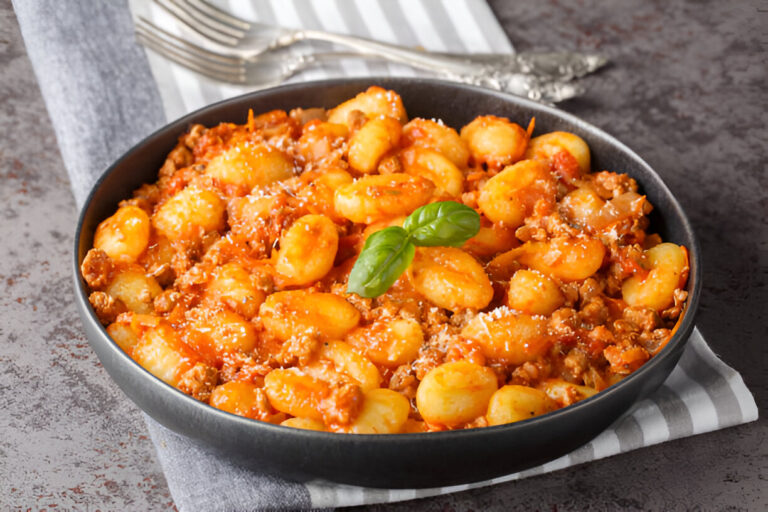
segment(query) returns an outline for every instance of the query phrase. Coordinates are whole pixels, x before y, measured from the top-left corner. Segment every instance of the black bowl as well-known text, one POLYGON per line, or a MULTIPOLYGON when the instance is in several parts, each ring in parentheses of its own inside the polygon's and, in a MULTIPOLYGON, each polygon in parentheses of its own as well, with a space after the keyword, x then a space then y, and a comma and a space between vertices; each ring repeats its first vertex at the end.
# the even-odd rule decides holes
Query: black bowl
POLYGON ((91 346, 112 378, 137 405, 165 427, 215 447, 239 462, 295 480, 315 478, 373 487, 408 488, 443 486, 484 480, 529 468, 560 457, 592 439, 635 404, 658 388, 676 365, 691 332, 701 286, 700 249, 687 217, 658 175, 629 148, 595 127, 560 111, 512 96, 475 87, 427 79, 399 78, 369 78, 309 82, 252 93, 206 107, 170 124, 146 138, 113 164, 96 183, 82 210, 77 229, 73 265, 76 302, 91 346), (410 117, 441 118, 448 125, 459 128, 478 115, 493 114, 525 123, 535 115, 537 133, 559 130, 571 131, 584 138, 592 150, 593 168, 625 172, 636 179, 654 207, 651 230, 660 233, 664 240, 687 246, 690 256, 689 299, 687 311, 675 335, 663 350, 626 379, 588 399, 555 412, 513 424, 485 428, 433 433, 389 435, 360 435, 317 432, 272 425, 229 414, 198 401, 169 386, 134 362, 110 339, 89 305, 87 289, 78 269, 91 244, 96 225, 115 211, 118 203, 144 182, 154 182, 165 158, 183 132, 194 122, 209 126, 224 122, 245 123, 249 107, 257 112, 298 107, 332 107, 374 84, 399 92, 410 117))

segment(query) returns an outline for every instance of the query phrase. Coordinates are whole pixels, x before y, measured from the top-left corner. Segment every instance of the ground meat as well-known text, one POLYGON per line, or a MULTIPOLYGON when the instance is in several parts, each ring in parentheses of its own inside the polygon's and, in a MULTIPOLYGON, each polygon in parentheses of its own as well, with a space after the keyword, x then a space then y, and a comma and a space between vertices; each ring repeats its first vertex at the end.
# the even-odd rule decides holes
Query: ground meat
POLYGON ((171 158, 167 158, 158 173, 159 178, 169 178, 177 171, 177 167, 171 158))
POLYGON ((266 391, 262 388, 256 388, 254 391, 255 398, 252 410, 255 419, 262 421, 273 423, 280 423, 288 417, 284 413, 276 411, 271 405, 266 394, 266 391))
POLYGON ((474 420, 466 424, 464 428, 470 429, 468 428, 479 428, 486 427, 489 425, 487 420, 485 416, 479 416, 474 420))
POLYGON ((551 374, 552 369, 550 364, 543 360, 536 360, 538 361, 526 362, 519 366, 513 371, 509 380, 509 384, 523 385, 533 387, 535 387, 537 383, 546 378, 551 374))
POLYGON ((223 358, 223 363, 220 372, 220 377, 223 382, 236 381, 250 382, 259 385, 263 384, 263 377, 272 371, 272 367, 263 364, 256 360, 253 355, 240 352, 226 353, 223 358))
POLYGON ((153 305, 155 312, 161 314, 170 313, 177 304, 181 298, 181 294, 173 289, 167 289, 157 296, 153 301, 153 305))
POLYGON ((206 127, 200 124, 196 124, 191 127, 188 133, 184 135, 180 138, 180 142, 184 144, 189 150, 194 149, 198 141, 203 134, 207 131, 206 127))
POLYGON ((575 228, 568 223, 566 218, 559 213, 555 212, 547 215, 531 215, 525 219, 525 224, 517 229, 515 234, 518 239, 523 242, 534 240, 535 241, 544 241, 554 237, 572 237, 579 234, 579 230, 575 228))
POLYGON ((279 353, 275 355, 275 361, 284 366, 296 365, 305 366, 311 361, 315 354, 320 348, 321 344, 317 332, 310 330, 293 336, 284 342, 279 353))
POLYGON ((372 321, 374 317, 372 305, 372 299, 368 298, 363 298, 356 294, 346 294, 346 290, 347 286, 345 282, 332 285, 330 292, 343 297, 359 311, 361 318, 364 322, 368 322, 372 321))
POLYGON ((81 265, 81 272, 86 282, 91 289, 96 290, 102 289, 108 285, 112 278, 114 270, 114 264, 110 257, 102 250, 94 248, 88 251, 81 265))
POLYGON ((599 296, 595 296, 582 305, 582 307, 579 313, 579 317, 584 324, 595 326, 602 324, 608 320, 610 313, 603 299, 599 296))
POLYGON ((358 414, 363 402, 363 394, 360 388, 357 384, 347 382, 334 385, 331 392, 327 397, 323 399, 319 405, 319 410, 323 417, 324 422, 328 425, 347 425, 351 423, 358 414))
POLYGON ((561 284, 560 289, 564 297, 564 306, 570 308, 575 307, 579 299, 579 284, 575 282, 561 284))
POLYGON ((444 360, 444 353, 435 346, 427 345, 420 349, 418 357, 412 364, 416 376, 418 380, 423 380, 427 373, 441 364, 444 360))
POLYGON ((639 330, 649 332, 656 328, 659 324, 659 317, 655 311, 649 308, 641 307, 627 307, 623 312, 623 319, 633 324, 639 328, 639 330))
POLYGON ((97 316, 102 324, 107 325, 115 321, 118 315, 127 311, 127 309, 123 302, 115 298, 104 292, 94 292, 89 295, 89 300, 97 316))
POLYGON ((419 383, 414 374, 413 369, 410 364, 405 364, 398 367, 393 373, 390 379, 389 388, 399 392, 408 398, 413 399, 416 395, 417 388, 419 383))
POLYGON ((655 354, 663 347, 671 336, 672 330, 664 328, 660 328, 652 331, 647 331, 640 334, 637 338, 637 343, 641 344, 650 354, 655 354))
POLYGON ((580 348, 571 349, 568 354, 563 360, 563 364, 566 370, 567 370, 574 381, 578 380, 582 380, 582 375, 586 369, 588 364, 588 360, 586 355, 580 348))
POLYGON ((636 181, 627 175, 608 171, 602 171, 587 175, 595 191, 604 199, 611 199, 629 191, 636 192, 638 188, 636 181))
POLYGON ((586 347, 587 353, 592 359, 599 357, 606 346, 616 343, 615 335, 603 325, 598 325, 587 333, 587 343, 586 347))
POLYGON ((609 346, 602 352, 609 363, 611 372, 621 375, 628 375, 644 364, 650 357, 648 351, 642 347, 634 346, 626 348, 622 348, 615 346, 609 346))
POLYGON ((177 387, 183 392, 195 398, 204 402, 208 402, 212 391, 218 383, 218 372, 215 368, 202 363, 197 363, 196 365, 181 375, 179 382, 177 387))
POLYGON ((603 284, 595 279, 590 277, 583 282, 579 288, 579 295, 581 303, 583 304, 589 301, 600 294, 603 290, 603 284))
POLYGON ((666 320, 676 320, 680 315, 683 309, 689 292, 681 289, 674 290, 673 297, 674 301, 673 305, 660 313, 661 317, 666 320))
POLYGON ((179 144, 172 150, 168 156, 168 159, 172 160, 172 161, 177 168, 187 167, 192 164, 193 160, 193 156, 189 149, 183 145, 179 144))
POLYGON ((579 322, 577 313, 574 309, 565 307, 557 310, 550 317, 547 328, 549 334, 561 340, 568 340, 574 338, 576 334, 576 328, 579 322))

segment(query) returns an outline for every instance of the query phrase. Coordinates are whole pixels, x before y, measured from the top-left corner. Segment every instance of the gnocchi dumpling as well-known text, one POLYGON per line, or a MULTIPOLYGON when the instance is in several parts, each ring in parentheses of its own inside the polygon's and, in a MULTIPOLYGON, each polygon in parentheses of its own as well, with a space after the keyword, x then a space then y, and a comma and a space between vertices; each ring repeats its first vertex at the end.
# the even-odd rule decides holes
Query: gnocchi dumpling
POLYGON ((350 167, 361 173, 369 174, 375 171, 382 157, 393 150, 399 142, 401 134, 402 127, 398 121, 389 117, 376 117, 368 120, 351 138, 349 142, 347 159, 350 167))
POLYGON ((527 130, 515 123, 511 122, 507 119, 491 115, 477 117, 461 129, 461 137, 466 143, 476 164, 486 164, 492 168, 500 168, 516 162, 523 158, 530 136, 527 130))
POLYGON ((450 427, 471 421, 485 414, 490 400, 498 386, 496 376, 490 368, 465 361, 457 361, 440 365, 429 372, 419 384, 416 397, 419 412, 427 423, 450 427))
POLYGON ((519 248, 511 251, 517 251, 519 262, 532 269, 564 281, 577 281, 585 279, 599 270, 603 263, 606 252, 605 245, 598 239, 583 237, 574 238, 564 237, 558 237, 545 242, 528 242, 519 248))
POLYGON ((482 266, 470 255, 460 249, 447 247, 418 247, 409 271, 414 288, 436 305, 454 311, 464 308, 482 309, 488 305, 493 297, 493 289, 489 279, 482 266))
POLYGON ((554 178, 544 164, 536 160, 524 160, 506 168, 501 172, 493 177, 482 187, 478 200, 478 206, 486 217, 494 222, 502 222, 510 228, 515 228, 523 224, 524 219, 529 216, 539 200, 551 208, 556 202, 556 186, 554 178))
POLYGON ((265 292, 255 286, 250 274, 239 263, 231 262, 214 269, 213 278, 208 284, 205 291, 204 298, 214 303, 219 302, 225 304, 237 313, 247 318, 252 318, 258 311, 265 298, 265 292))
POLYGON ((459 135, 456 130, 439 121, 416 118, 405 125, 403 129, 404 146, 408 147, 413 146, 431 149, 440 153, 446 157, 459 168, 463 169, 467 167, 470 154, 465 141, 459 135))
POLYGON ((267 331, 282 340, 286 340, 297 334, 314 330, 321 338, 330 339, 340 339, 357 326, 360 318, 360 313, 348 302, 344 298, 330 293, 310 292, 303 290, 293 290, 273 293, 266 298, 259 311, 260 317, 267 331))
POLYGON ((579 174, 573 173, 569 173, 571 178, 576 177, 580 174, 585 174, 590 172, 591 160, 589 147, 581 137, 569 132, 559 131, 555 131, 531 138, 525 151, 524 158, 529 159, 539 159, 550 161, 564 158, 559 153, 566 152, 568 156, 572 158, 578 166, 579 174))
POLYGON ((671 243, 662 243, 644 251, 644 264, 648 271, 647 277, 633 276, 624 281, 622 285, 622 298, 631 306, 644 306, 659 311, 668 307, 673 303, 675 290, 681 287, 687 272, 688 265, 686 253, 681 247, 671 243))
POLYGON ((107 287, 106 292, 114 298, 119 300, 132 312, 143 314, 148 314, 154 312, 153 301, 162 291, 162 289, 153 276, 148 275, 139 267, 134 266, 125 269, 117 273, 107 287))
POLYGON ((518 385, 505 385, 493 394, 490 400, 486 417, 489 425, 500 425, 525 420, 557 409, 555 402, 543 391, 526 386, 518 385))
POLYGON ((354 182, 340 187, 336 190, 334 202, 336 211, 344 217, 354 222, 363 223, 371 223, 403 215, 408 215, 417 208, 427 203, 432 197, 435 187, 431 181, 422 177, 399 173, 384 175, 371 175, 360 178, 354 182))
POLYGON ((199 359, 191 349, 182 342, 178 335, 169 324, 163 323, 145 332, 138 343, 134 346, 131 355, 139 364, 155 376, 167 383, 174 386, 178 384, 182 374, 193 366, 199 359))
POLYGON ((330 361, 334 364, 335 370, 348 376, 358 383, 363 392, 365 392, 379 387, 382 380, 380 373, 374 364, 364 356, 358 353, 348 344, 341 341, 330 341, 323 344, 319 352, 319 357, 330 361))
POLYGON ((549 277, 539 272, 520 268, 512 277, 509 282, 509 287, 507 291, 507 303, 509 308, 534 315, 549 315, 564 304, 565 299, 558 285, 549 277))
POLYGON ((377 86, 371 86, 366 91, 362 92, 353 98, 344 102, 328 112, 328 123, 343 124, 349 126, 349 114, 354 111, 358 111, 363 113, 370 118, 381 116, 387 116, 397 120, 401 123, 405 123, 407 120, 406 112, 399 95, 393 91, 384 89, 377 86))
POLYGON ((348 335, 347 340, 349 344, 359 350, 375 364, 390 367, 396 367, 411 362, 417 357, 424 340, 424 336, 420 323, 412 319, 394 318, 395 319, 379 320, 368 326, 357 328, 348 335))
POLYGON ((264 388, 270 403, 276 410, 298 417, 316 421, 322 423, 323 417, 320 407, 321 402, 330 392, 328 383, 314 377, 296 368, 276 369, 267 374, 264 380, 264 388))
POLYGON ((401 432, 408 418, 410 407, 408 400, 402 395, 389 389, 379 388, 372 389, 365 393, 362 407, 354 421, 345 430, 350 433, 361 434, 378 434, 397 433, 401 432))
POLYGON ((318 280, 325 276, 333 266, 338 248, 339 238, 335 224, 327 217, 323 215, 305 215, 295 221, 287 231, 282 235, 275 265, 276 271, 287 279, 288 283, 292 285, 305 285, 318 280))
POLYGON ((476 316, 462 329, 461 335, 477 343, 482 349, 486 357, 517 365, 533 360, 545 354, 551 344, 551 339, 547 333, 547 321, 545 317, 513 312, 499 309, 491 313, 484 313, 476 316))
POLYGON ((286 179, 293 175, 294 164, 283 152, 266 145, 240 144, 214 157, 206 166, 205 173, 223 184, 236 186, 247 192, 256 187, 262 187, 274 182, 286 179))
POLYGON ((160 206, 152 218, 152 224, 160 233, 172 241, 191 235, 219 230, 224 227, 224 217, 226 206, 223 200, 213 191, 190 185, 173 196, 160 206))
POLYGON ((431 181, 436 187, 435 192, 437 196, 457 198, 463 193, 464 181, 464 175, 454 163, 437 151, 425 148, 411 147, 401 153, 405 173, 423 177, 431 181))
POLYGON ((129 205, 122 207, 113 215, 99 224, 95 232, 93 244, 95 248, 103 250, 113 261, 131 263, 136 261, 148 247, 150 236, 150 218, 144 210, 136 206, 129 205))

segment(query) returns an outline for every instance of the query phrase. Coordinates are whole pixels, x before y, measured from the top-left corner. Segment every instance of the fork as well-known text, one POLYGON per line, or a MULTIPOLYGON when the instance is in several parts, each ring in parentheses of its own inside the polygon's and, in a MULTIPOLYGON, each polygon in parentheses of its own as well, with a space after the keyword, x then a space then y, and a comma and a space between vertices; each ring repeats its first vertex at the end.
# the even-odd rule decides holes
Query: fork
POLYGON ((562 52, 502 54, 472 54, 430 53, 363 38, 309 29, 295 30, 276 27, 243 19, 226 12, 204 0, 152 0, 195 32, 207 39, 216 51, 249 60, 269 51, 290 46, 303 41, 321 41, 343 45, 360 52, 429 71, 445 74, 450 73, 463 76, 474 75, 482 82, 482 77, 498 80, 507 73, 522 73, 535 75, 542 79, 568 81, 595 71, 607 63, 606 59, 598 55, 562 52))
MULTIPOLYGON (((248 59, 232 55, 227 55, 205 48, 172 34, 140 16, 136 21, 135 28, 137 39, 141 44, 175 63, 215 80, 236 84, 263 87, 276 85, 311 67, 343 58, 363 58, 359 53, 343 52, 334 52, 307 54, 290 54, 285 51, 264 53, 252 56, 248 59)), ((443 71, 438 76, 455 81, 477 85, 507 92, 545 103, 557 103, 581 94, 583 90, 580 86, 562 81, 544 80, 536 76, 519 73, 489 76, 462 75, 443 71)))

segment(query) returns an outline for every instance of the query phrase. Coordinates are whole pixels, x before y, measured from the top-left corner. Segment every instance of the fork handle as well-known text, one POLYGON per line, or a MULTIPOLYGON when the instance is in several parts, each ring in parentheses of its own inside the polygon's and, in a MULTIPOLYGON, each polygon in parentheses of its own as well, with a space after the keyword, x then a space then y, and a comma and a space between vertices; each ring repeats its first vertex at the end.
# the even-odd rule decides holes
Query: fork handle
MULTIPOLYGON (((480 86, 513 94, 551 105, 561 102, 584 93, 584 88, 571 82, 563 80, 543 78, 517 71, 511 71, 494 69, 490 72, 481 74, 448 72, 443 69, 432 73, 440 78, 456 82, 480 86)), ((316 65, 320 65, 348 58, 386 58, 379 55, 365 54, 346 52, 328 52, 324 53, 303 54, 287 59, 283 62, 287 72, 285 76, 290 76, 295 73, 316 65)))
POLYGON ((339 44, 349 47, 366 54, 379 56, 395 62, 403 63, 409 66, 439 73, 452 73, 464 75, 482 73, 486 67, 482 64, 473 62, 467 59, 450 56, 436 55, 391 44, 358 37, 313 30, 294 30, 277 39, 276 46, 288 46, 298 41, 313 40, 339 44))

